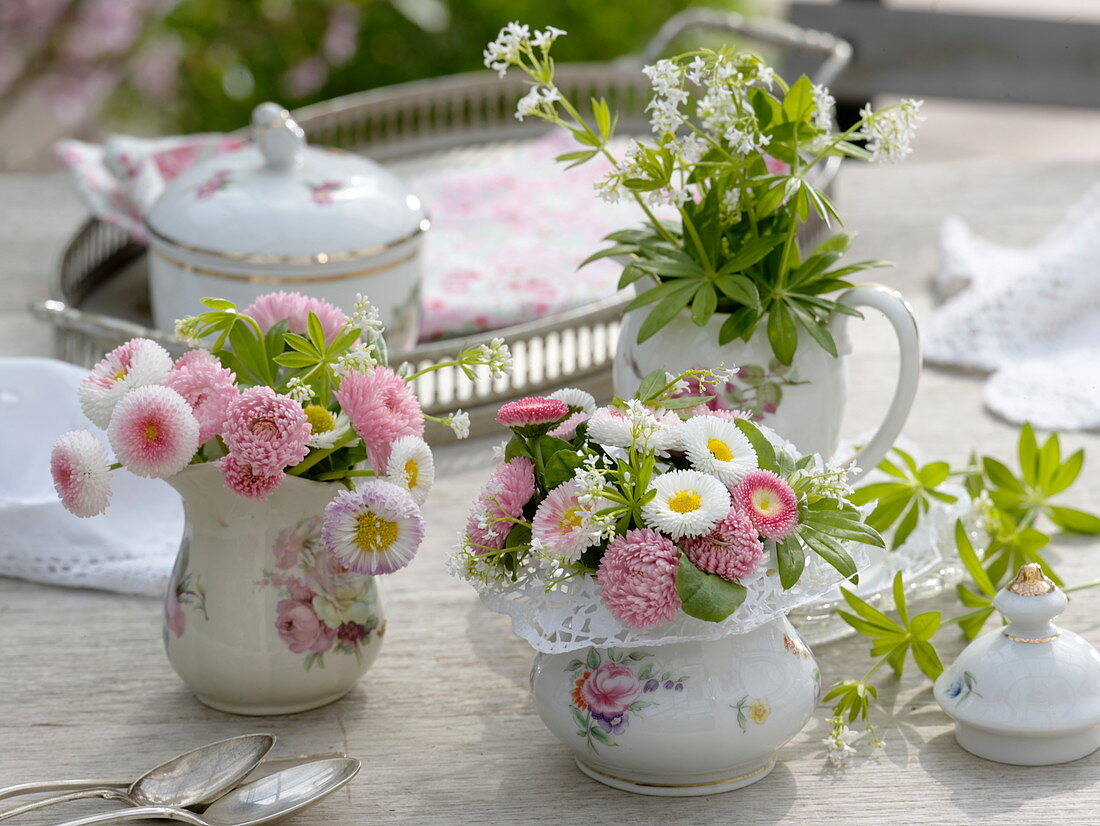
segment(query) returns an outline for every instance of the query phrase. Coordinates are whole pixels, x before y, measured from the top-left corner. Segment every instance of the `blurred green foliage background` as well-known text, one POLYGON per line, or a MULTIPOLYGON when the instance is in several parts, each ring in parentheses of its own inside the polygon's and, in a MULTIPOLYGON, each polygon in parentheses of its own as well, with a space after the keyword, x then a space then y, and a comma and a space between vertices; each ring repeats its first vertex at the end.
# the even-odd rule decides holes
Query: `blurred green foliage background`
MULTIPOLYGON (((141 50, 154 60, 153 70, 162 73, 158 83, 136 73, 121 84, 112 102, 113 114, 125 121, 156 119, 156 128, 172 131, 231 130, 245 124, 255 103, 273 99, 291 107, 388 84, 482 68, 480 51, 506 22, 517 19, 534 27, 554 25, 569 32, 554 49, 560 61, 607 60, 640 49, 670 15, 699 3, 683 0, 362 0, 182 0, 143 33, 141 50), (174 72, 155 65, 156 59, 176 64, 174 72)), ((728 9, 739 5, 738 0, 718 0, 707 4, 728 9)))

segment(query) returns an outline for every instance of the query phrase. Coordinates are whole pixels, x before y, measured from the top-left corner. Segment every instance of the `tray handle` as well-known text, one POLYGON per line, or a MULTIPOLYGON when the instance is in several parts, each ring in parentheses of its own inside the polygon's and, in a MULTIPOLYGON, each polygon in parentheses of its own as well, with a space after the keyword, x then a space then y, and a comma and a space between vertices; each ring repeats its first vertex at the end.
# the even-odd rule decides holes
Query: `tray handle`
POLYGON ((700 29, 728 31, 763 43, 821 55, 825 58, 812 79, 817 83, 828 86, 851 61, 852 47, 848 42, 831 34, 801 27, 785 21, 767 18, 747 18, 735 12, 696 8, 682 11, 667 20, 641 52, 640 59, 647 64, 655 62, 668 48, 675 39, 689 31, 700 29))

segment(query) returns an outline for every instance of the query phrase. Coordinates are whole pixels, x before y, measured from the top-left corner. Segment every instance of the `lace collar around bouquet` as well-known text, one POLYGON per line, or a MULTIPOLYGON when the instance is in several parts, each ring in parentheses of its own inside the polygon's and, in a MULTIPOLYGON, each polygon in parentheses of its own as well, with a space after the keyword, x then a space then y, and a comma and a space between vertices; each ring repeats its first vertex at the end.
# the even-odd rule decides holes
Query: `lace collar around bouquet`
POLYGON ((709 410, 708 397, 691 395, 689 388, 715 376, 694 371, 676 378, 659 371, 645 378, 636 398, 599 408, 588 393, 568 387, 547 397, 525 399, 502 406, 496 421, 512 430, 498 466, 477 498, 451 560, 452 572, 472 583, 489 609, 511 616, 515 632, 541 653, 560 653, 587 647, 635 647, 743 634, 822 596, 844 580, 855 580, 867 560, 860 547, 884 542, 847 497, 846 469, 826 466, 817 455, 803 456, 775 433, 734 412, 709 410))

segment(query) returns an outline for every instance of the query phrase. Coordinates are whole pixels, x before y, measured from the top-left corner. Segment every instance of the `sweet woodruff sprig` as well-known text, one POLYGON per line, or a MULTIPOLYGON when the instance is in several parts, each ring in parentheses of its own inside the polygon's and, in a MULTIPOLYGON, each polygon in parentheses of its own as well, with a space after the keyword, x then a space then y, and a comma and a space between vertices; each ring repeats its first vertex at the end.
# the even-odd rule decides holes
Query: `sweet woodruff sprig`
POLYGON ((877 111, 865 106, 855 124, 841 133, 833 128, 833 96, 804 76, 789 85, 755 53, 731 50, 696 50, 643 68, 654 90, 647 106, 654 138, 648 142, 631 140, 620 157, 614 141, 618 118, 604 99, 592 99, 587 116, 556 84, 552 45, 564 32, 552 27, 538 32, 511 22, 484 51, 485 65, 504 76, 511 67, 527 74, 532 90, 518 102, 516 118, 538 118, 565 129, 581 147, 557 158, 573 167, 602 156, 613 167, 596 186, 599 196, 610 203, 632 198, 646 214, 646 226, 610 234, 611 246, 588 258, 630 257, 619 287, 642 281, 650 284, 628 308, 653 307, 639 329, 639 342, 649 338, 687 307, 694 322, 702 327, 717 312, 728 315, 719 333, 720 343, 749 338, 763 320, 776 358, 790 365, 802 331, 834 357, 838 352, 827 321, 833 313, 859 313, 825 296, 850 286, 847 276, 885 263, 869 260, 837 266, 852 237, 835 234, 807 256, 800 250, 796 232, 813 212, 827 223, 839 219, 834 204, 814 180, 814 171, 829 157, 898 161, 909 155, 922 103, 910 99, 877 111), (663 221, 653 210, 663 208, 673 217, 663 221))
POLYGON ((748 594, 742 580, 758 571, 766 558, 765 542, 774 542, 781 585, 788 589, 801 577, 808 554, 816 554, 849 579, 856 580, 856 565, 845 546, 848 541, 882 545, 880 534, 864 524, 857 508, 845 500, 844 471, 821 466, 815 457, 796 457, 773 445, 764 432, 741 414, 708 409, 711 396, 692 395, 689 388, 722 378, 718 371, 706 370, 671 376, 659 371, 643 379, 638 397, 598 408, 590 394, 572 388, 503 405, 496 420, 513 433, 502 451, 502 461, 476 501, 455 555, 459 575, 486 583, 511 581, 534 562, 547 570, 547 588, 577 576, 595 576, 605 605, 626 627, 647 628, 671 621, 681 612, 709 622, 721 622, 739 608, 748 594))
MULTIPOLYGON (((890 539, 894 548, 904 543, 934 499, 946 503, 958 501, 948 481, 953 478, 962 482, 977 508, 977 524, 968 526, 959 520, 954 531, 956 552, 966 571, 966 579, 955 587, 961 611, 945 620, 939 610, 912 615, 906 603, 904 577, 899 571, 892 586, 893 611, 883 611, 850 592, 843 593, 848 609, 837 612, 851 627, 871 640, 873 665, 862 678, 837 682, 824 699, 833 702, 832 733, 826 741, 828 759, 837 764, 854 752, 850 723, 869 720, 879 690, 870 680, 886 665, 899 677, 910 659, 930 681, 944 670, 934 642, 950 626, 957 626, 967 640, 976 638, 994 613, 993 599, 1023 564, 1036 563, 1068 593, 1098 586, 1100 581, 1067 586, 1044 552, 1052 538, 1038 527, 1044 520, 1066 533, 1100 535, 1100 516, 1056 503, 1078 478, 1086 456, 1081 449, 1063 459, 1058 433, 1050 435, 1041 446, 1030 424, 1022 426, 1017 447, 1018 473, 994 456, 972 456, 966 467, 954 469, 941 460, 919 465, 909 453, 898 449, 878 466, 887 479, 858 487, 850 498, 857 503, 876 503, 867 521, 890 539), (975 548, 974 535, 986 540, 975 548)), ((872 742, 877 740, 870 725, 872 742)))
POLYGON ((264 501, 290 477, 342 484, 347 489, 327 508, 323 537, 327 548, 350 570, 371 574, 393 572, 410 561, 424 535, 420 509, 434 482, 433 456, 423 437, 426 419, 448 425, 461 439, 469 433, 469 416, 460 410, 440 419, 425 415, 410 383, 430 371, 454 367, 472 378, 482 366, 494 378, 511 370, 511 357, 502 340, 463 349, 456 358, 415 372, 406 364, 392 370, 378 311, 361 295, 350 318, 330 303, 295 293, 278 292, 259 297, 243 311, 226 299, 204 299, 205 312, 177 322, 178 336, 197 347, 174 361, 165 349, 149 339, 133 339, 107 354, 80 386, 79 395, 86 416, 106 431, 116 462, 110 463, 104 445, 88 430, 73 431, 59 438, 51 453, 51 472, 62 503, 75 514, 86 518, 102 513, 110 503, 110 471, 123 467, 146 478, 170 478, 190 464, 215 462, 226 487, 240 496, 264 501))

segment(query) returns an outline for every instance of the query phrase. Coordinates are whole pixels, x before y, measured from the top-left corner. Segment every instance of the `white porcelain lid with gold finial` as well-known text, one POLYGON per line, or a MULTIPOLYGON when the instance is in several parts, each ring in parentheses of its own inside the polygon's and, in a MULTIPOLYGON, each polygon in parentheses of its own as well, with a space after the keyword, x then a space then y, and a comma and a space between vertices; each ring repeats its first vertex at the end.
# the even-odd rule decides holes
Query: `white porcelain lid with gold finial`
POLYGON ((257 265, 281 266, 363 261, 395 247, 417 241, 429 224, 421 201, 391 173, 364 156, 325 147, 307 145, 304 131, 284 108, 271 102, 258 105, 252 115, 252 142, 238 151, 220 154, 188 170, 172 181, 145 217, 152 240, 177 249, 257 265))
POLYGON ((957 742, 973 754, 993 761, 1021 765, 1045 765, 1079 759, 1100 748, 1100 653, 1084 638, 1052 623, 1066 609, 1068 598, 1043 572, 1040 566, 1031 562, 1020 569, 1015 579, 997 594, 993 604, 1008 623, 976 638, 935 682, 934 696, 946 713, 955 720, 957 742))

